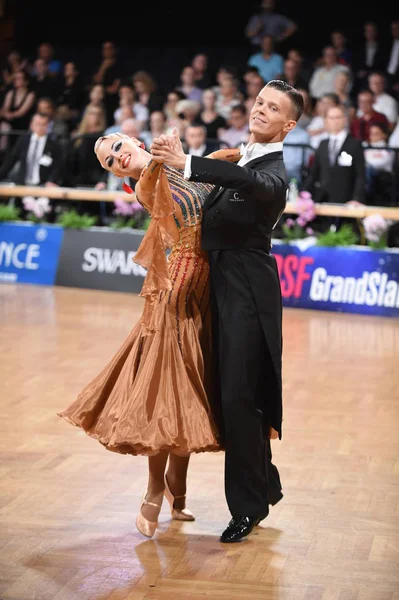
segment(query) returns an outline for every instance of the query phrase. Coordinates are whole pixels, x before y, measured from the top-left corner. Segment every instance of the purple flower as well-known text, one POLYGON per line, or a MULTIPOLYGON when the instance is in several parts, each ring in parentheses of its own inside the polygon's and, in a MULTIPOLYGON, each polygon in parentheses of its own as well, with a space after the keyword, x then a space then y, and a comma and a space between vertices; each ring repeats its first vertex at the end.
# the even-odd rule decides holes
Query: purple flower
POLYGON ((310 227, 306 228, 306 234, 308 235, 312 235, 314 234, 314 230, 310 227))
POLYGON ((303 216, 299 216, 296 220, 296 222, 299 226, 303 227, 306 226, 307 222, 307 221, 303 216))
POLYGON ((295 221, 293 219, 289 218, 287 220, 286 218, 285 225, 289 228, 291 228, 295 225, 295 221))

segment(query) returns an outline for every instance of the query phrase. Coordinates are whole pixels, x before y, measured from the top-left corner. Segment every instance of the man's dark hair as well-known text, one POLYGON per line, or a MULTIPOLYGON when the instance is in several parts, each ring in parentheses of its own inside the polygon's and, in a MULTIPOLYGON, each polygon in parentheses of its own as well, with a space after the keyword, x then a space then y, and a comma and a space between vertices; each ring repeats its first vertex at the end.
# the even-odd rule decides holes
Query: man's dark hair
POLYGON ((50 116, 46 113, 38 112, 36 111, 33 116, 38 116, 42 118, 48 120, 46 121, 50 121, 50 116))
POLYGON ((290 85, 284 81, 280 80, 272 80, 267 83, 265 87, 271 87, 289 96, 292 106, 294 110, 293 120, 298 121, 302 114, 304 109, 304 102, 302 94, 295 88, 290 85))

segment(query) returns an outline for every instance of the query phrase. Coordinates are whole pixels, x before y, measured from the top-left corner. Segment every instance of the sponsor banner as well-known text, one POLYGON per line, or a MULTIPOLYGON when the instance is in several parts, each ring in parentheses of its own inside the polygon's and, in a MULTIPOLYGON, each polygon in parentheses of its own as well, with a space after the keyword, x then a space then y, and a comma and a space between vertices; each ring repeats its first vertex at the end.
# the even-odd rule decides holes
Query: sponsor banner
POLYGON ((54 285, 60 250, 64 231, 62 227, 50 225, 34 225, 30 223, 23 224, 19 223, 1 223, 0 228, 0 282, 31 284, 54 285))
POLYGON ((383 251, 371 250, 367 248, 331 248, 313 246, 301 251, 299 246, 274 243, 272 252, 276 259, 280 275, 283 306, 395 317, 399 317, 399 252, 394 249, 383 251))
POLYGON ((92 228, 88 230, 79 230, 65 229, 56 281, 57 285, 136 293, 140 292, 146 273, 145 269, 133 262, 134 257, 144 235, 144 231, 134 230, 116 230, 108 228, 92 228))

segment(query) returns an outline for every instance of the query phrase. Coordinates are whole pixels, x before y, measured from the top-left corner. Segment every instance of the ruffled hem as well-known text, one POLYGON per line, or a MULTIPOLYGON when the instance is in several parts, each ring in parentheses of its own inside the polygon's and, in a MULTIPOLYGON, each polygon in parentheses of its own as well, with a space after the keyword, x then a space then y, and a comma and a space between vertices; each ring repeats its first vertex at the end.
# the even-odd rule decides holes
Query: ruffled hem
POLYGON ((182 353, 179 346, 175 326, 165 304, 160 304, 158 310, 163 311, 162 326, 150 335, 144 330, 140 320, 119 351, 101 373, 85 387, 74 402, 57 414, 71 424, 81 428, 91 437, 97 440, 108 450, 122 454, 150 456, 164 450, 177 453, 191 453, 214 452, 222 450, 215 422, 210 407, 204 383, 205 365, 200 339, 202 334, 201 316, 193 301, 193 316, 185 320, 181 338, 182 353))
MULTIPOLYGON (((106 449, 114 453, 137 456, 152 456, 161 452, 165 452, 179 454, 194 454, 214 452, 214 453, 224 451, 224 449, 219 442, 205 447, 196 445, 191 446, 168 445, 153 447, 141 444, 136 444, 132 445, 127 442, 114 445, 110 445, 107 441, 102 439, 99 435, 89 431, 84 430, 88 436, 96 440, 106 449)), ((73 426, 81 428, 81 425, 63 413, 56 413, 67 422, 73 426)))

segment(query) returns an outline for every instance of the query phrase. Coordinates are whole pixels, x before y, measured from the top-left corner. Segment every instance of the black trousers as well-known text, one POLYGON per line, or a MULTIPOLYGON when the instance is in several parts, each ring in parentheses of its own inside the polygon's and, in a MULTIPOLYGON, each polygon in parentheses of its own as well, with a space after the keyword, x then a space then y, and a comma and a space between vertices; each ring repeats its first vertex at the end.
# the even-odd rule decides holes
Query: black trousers
POLYGON ((214 407, 225 450, 225 492, 229 510, 233 516, 267 516, 270 504, 274 504, 282 498, 280 477, 277 468, 273 465, 266 413, 268 389, 274 387, 274 372, 252 291, 238 251, 210 251, 213 343, 216 385, 214 407))

